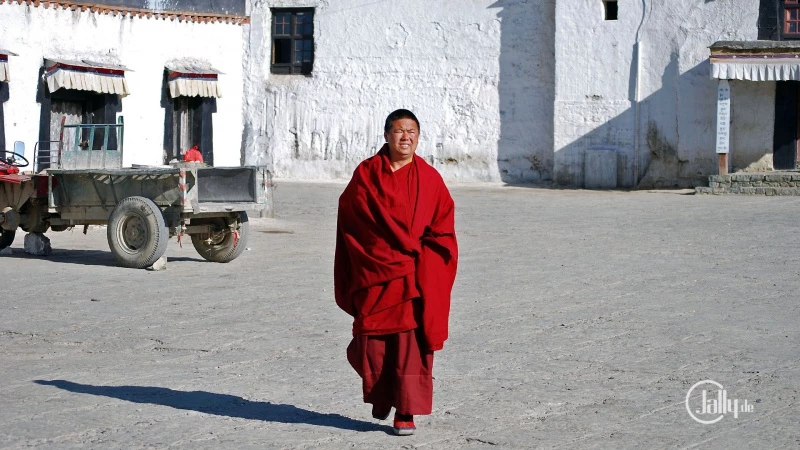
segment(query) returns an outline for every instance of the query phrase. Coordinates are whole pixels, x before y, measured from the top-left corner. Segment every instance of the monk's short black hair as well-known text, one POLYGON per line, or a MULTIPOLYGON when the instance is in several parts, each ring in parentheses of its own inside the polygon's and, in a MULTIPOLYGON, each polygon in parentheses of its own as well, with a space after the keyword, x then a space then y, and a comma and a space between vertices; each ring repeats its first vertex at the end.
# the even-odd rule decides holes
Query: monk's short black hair
POLYGON ((385 121, 384 132, 387 133, 391 130, 391 127, 394 121, 405 118, 414 120, 420 130, 420 123, 416 116, 410 110, 404 109, 398 109, 389 114, 385 121))

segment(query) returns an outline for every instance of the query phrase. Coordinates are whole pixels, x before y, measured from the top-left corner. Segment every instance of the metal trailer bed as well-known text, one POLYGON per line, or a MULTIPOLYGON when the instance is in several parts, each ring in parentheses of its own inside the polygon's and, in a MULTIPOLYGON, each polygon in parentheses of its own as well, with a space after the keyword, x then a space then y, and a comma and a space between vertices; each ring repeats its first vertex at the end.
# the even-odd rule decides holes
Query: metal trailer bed
POLYGON ((270 178, 267 169, 252 166, 238 167, 152 168, 73 170, 53 169, 47 170, 48 213, 58 213, 62 221, 74 220, 84 224, 97 222, 103 224, 108 220, 111 212, 122 199, 135 196, 148 198, 165 212, 165 218, 170 219, 167 226, 176 226, 175 219, 187 215, 195 218, 222 213, 243 212, 259 213, 267 208, 267 203, 270 178))
POLYGON ((57 157, 47 163, 56 167, 46 169, 35 175, 14 175, 0 181, 0 248, 10 245, 17 227, 32 233, 43 233, 48 230, 61 231, 74 226, 107 225, 109 248, 124 267, 138 268, 149 267, 165 253, 168 239, 173 236, 189 235, 199 254, 209 261, 228 262, 239 256, 246 245, 248 234, 248 213, 260 213, 271 210, 271 173, 265 167, 206 167, 193 163, 181 163, 176 167, 93 168, 80 166, 94 161, 103 164, 122 165, 121 147, 122 123, 100 126, 62 125, 62 142, 65 129, 74 128, 75 144, 68 152, 58 149, 57 157), (80 146, 84 126, 93 134, 99 127, 105 136, 102 147, 94 150, 91 138, 85 148, 80 146), (108 135, 116 129, 120 149, 107 150, 108 135))

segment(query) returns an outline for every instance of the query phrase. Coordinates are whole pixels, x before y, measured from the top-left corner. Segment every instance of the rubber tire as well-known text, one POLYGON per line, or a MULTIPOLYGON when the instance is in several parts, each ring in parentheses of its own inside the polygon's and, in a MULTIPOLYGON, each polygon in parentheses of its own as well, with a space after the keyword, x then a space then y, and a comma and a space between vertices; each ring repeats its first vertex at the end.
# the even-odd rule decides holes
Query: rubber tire
MULTIPOLYGON (((241 212, 239 219, 240 224, 239 231, 239 239, 234 246, 234 237, 232 233, 226 233, 220 242, 210 244, 205 241, 210 238, 208 234, 191 234, 192 243, 199 254, 205 259, 212 262, 225 263, 229 262, 239 257, 246 247, 249 235, 249 226, 247 212, 241 212)), ((192 221, 193 224, 212 224, 218 227, 227 227, 227 223, 224 218, 217 218, 197 219, 192 221)))
POLYGON ((107 236, 110 249, 122 266, 129 268, 145 268, 150 266, 163 256, 166 251, 169 234, 164 221, 162 213, 158 206, 148 198, 133 196, 124 199, 117 204, 109 219, 107 231, 107 236), (139 230, 131 230, 141 232, 141 236, 125 236, 126 225, 138 226, 139 230), (130 237, 137 238, 139 244, 130 241, 130 237))
POLYGON ((9 246, 13 243, 15 236, 15 230, 0 230, 2 232, 0 235, 0 250, 1 250, 9 246))

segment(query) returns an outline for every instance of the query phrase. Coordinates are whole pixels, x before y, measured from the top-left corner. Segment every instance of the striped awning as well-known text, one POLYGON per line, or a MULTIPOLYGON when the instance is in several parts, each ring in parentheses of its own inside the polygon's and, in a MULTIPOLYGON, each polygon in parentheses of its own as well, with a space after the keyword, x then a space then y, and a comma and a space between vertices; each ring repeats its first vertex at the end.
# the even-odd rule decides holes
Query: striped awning
POLYGON ((768 41, 728 41, 714 43, 710 48, 711 78, 718 79, 756 81, 800 81, 800 47, 796 41, 782 41, 778 42, 768 41))
POLYGON ((10 79, 9 71, 8 60, 9 55, 18 56, 18 55, 14 53, 4 49, 0 48, 0 82, 8 82, 10 79))
POLYGON ((172 60, 165 65, 168 73, 168 84, 171 98, 183 96, 195 96, 217 98, 222 97, 221 88, 218 81, 218 75, 223 73, 212 67, 208 62, 193 59, 172 60))
POLYGON ((114 94, 124 97, 130 93, 125 79, 125 71, 130 70, 122 66, 106 63, 101 63, 85 60, 75 61, 48 59, 45 62, 45 71, 44 78, 51 93, 61 88, 68 89, 91 91, 106 94, 114 94))

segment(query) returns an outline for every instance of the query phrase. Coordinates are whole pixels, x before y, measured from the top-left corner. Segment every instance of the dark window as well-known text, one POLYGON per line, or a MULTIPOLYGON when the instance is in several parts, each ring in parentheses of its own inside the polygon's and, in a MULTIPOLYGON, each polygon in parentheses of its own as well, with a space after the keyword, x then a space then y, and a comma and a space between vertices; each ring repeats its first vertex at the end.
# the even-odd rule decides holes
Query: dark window
POLYGON ((272 34, 272 49, 271 72, 278 74, 310 74, 312 69, 314 53, 313 28, 313 9, 305 8, 303 9, 273 9, 272 34))
POLYGON ((614 21, 618 20, 618 1, 614 0, 607 0, 603 2, 604 6, 604 20, 614 21))
POLYGON ((783 36, 792 39, 800 39, 800 0, 784 0, 783 5, 783 36))

